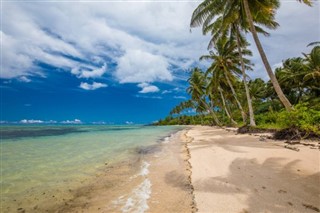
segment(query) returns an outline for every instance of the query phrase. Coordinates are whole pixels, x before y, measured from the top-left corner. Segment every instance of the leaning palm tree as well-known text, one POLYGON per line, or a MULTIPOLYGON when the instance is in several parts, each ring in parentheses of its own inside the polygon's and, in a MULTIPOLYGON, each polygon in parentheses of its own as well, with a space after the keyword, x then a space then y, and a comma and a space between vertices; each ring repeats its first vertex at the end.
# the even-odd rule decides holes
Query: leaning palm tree
POLYGON ((243 0, 243 5, 247 18, 249 24, 249 28, 251 32, 257 48, 267 72, 270 78, 270 80, 280 100, 287 110, 289 111, 292 109, 292 105, 284 94, 274 73, 273 72, 269 62, 263 48, 254 25, 254 20, 251 11, 255 8, 255 4, 260 4, 265 3, 263 6, 265 14, 271 19, 269 20, 274 20, 275 12, 275 11, 279 6, 279 2, 278 0, 266 1, 268 0, 262 1, 250 1, 251 6, 251 10, 250 7, 248 0, 243 0))
POLYGON ((191 95, 192 100, 198 103, 198 107, 202 112, 204 108, 205 109, 210 112, 216 124, 220 126, 221 124, 215 112, 214 111, 206 101, 205 93, 206 89, 206 83, 205 79, 204 74, 199 68, 194 68, 191 73, 191 75, 189 79, 188 78, 189 86, 186 91, 191 95))
POLYGON ((232 114, 228 107, 227 101, 226 96, 225 94, 230 93, 230 90, 228 90, 229 87, 227 82, 221 80, 221 73, 213 72, 214 73, 207 72, 207 78, 208 82, 206 90, 208 95, 210 99, 211 100, 215 99, 215 101, 220 109, 224 111, 230 121, 233 125, 237 126, 237 122, 233 119, 232 114), (217 103, 221 102, 220 103, 220 104, 217 103))
MULTIPOLYGON (((204 23, 202 28, 203 30, 203 34, 208 34, 206 33, 211 32, 212 37, 208 45, 208 49, 212 48, 216 42, 219 38, 227 36, 229 34, 230 39, 236 38, 236 42, 238 50, 239 55, 239 59, 241 64, 242 80, 244 85, 247 102, 248 105, 250 126, 256 126, 253 109, 252 104, 252 100, 250 94, 248 85, 245 65, 242 53, 242 49, 247 47, 249 44, 245 39, 240 31, 240 22, 239 18, 235 19, 225 19, 224 17, 220 16, 218 19, 208 25, 204 23), (229 24, 225 24, 228 20, 229 24)), ((262 30, 258 31, 267 35, 267 33, 262 30)), ((250 55, 251 57, 251 52, 248 52, 250 55)))
POLYGON ((214 20, 215 20, 216 16, 222 16, 225 27, 233 22, 229 20, 237 20, 237 22, 241 27, 244 32, 249 30, 252 34, 257 47, 268 74, 276 92, 280 100, 285 107, 288 111, 292 108, 291 104, 288 100, 283 93, 281 88, 272 70, 257 34, 257 32, 264 32, 262 28, 255 25, 255 23, 266 27, 272 29, 276 28, 279 24, 274 21, 275 11, 279 6, 279 0, 250 0, 250 5, 248 0, 241 0, 237 1, 229 0, 206 0, 198 6, 194 12, 192 18, 191 22, 191 26, 202 24, 207 24, 214 20))
MULTIPOLYGON (((241 72, 239 68, 239 53, 237 50, 237 45, 235 41, 231 39, 228 40, 227 37, 222 37, 217 40, 215 47, 216 52, 210 51, 210 55, 205 55, 199 58, 201 59, 199 60, 208 59, 212 60, 212 65, 207 69, 207 74, 209 73, 212 75, 219 76, 221 81, 225 80, 231 91, 239 109, 241 113, 244 124, 246 121, 246 115, 240 102, 237 94, 234 88, 233 83, 237 77, 239 77, 241 72)), ((242 55, 250 55, 251 52, 246 49, 242 49, 242 55)), ((251 66, 249 60, 241 58, 247 67, 247 68, 251 66)))

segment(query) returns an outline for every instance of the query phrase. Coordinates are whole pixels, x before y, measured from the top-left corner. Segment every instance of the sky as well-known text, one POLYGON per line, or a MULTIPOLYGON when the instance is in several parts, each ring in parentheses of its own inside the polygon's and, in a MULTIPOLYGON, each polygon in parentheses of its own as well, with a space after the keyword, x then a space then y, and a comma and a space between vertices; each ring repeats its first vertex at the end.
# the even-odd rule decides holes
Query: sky
MULTIPOLYGON (((192 13, 200 1, 82 1, 17 1, 1 0, 1 68, 0 72, 1 106, 1 123, 11 122, 26 123, 65 123, 76 124, 83 123, 106 124, 144 124, 153 122, 166 116, 172 108, 180 102, 189 98, 186 92, 188 73, 194 66, 207 67, 209 62, 199 62, 199 57, 207 53, 208 36, 203 36, 200 29, 190 29, 189 24, 192 13)), ((285 58, 300 56, 302 52, 307 53, 311 49, 306 47, 310 42, 319 41, 320 35, 320 18, 319 1, 311 8, 294 0, 281 0, 281 6, 277 13, 276 18, 280 25, 278 29, 270 32, 271 36, 266 38, 261 36, 261 40, 273 68, 280 66, 285 58)), ((254 71, 248 74, 254 79, 258 77, 268 80, 255 46, 251 44, 250 48, 253 52, 252 62, 255 63, 254 71)), ((253 44, 251 35, 247 34, 248 39, 253 44)))

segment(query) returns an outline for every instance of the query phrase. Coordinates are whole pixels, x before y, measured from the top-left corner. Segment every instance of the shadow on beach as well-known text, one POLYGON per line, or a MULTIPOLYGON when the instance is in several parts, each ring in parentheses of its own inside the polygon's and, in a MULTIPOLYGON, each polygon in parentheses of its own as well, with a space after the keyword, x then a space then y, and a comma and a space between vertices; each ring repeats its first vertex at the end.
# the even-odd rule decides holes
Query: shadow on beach
POLYGON ((298 212, 319 212, 320 205, 319 202, 320 189, 319 191, 320 179, 320 173, 316 173, 311 175, 303 175, 300 170, 293 170, 298 161, 292 161, 283 166, 280 162, 285 159, 281 158, 269 158, 260 165, 255 159, 237 158, 232 163, 229 168, 229 173, 227 177, 221 176, 213 177, 194 182, 197 191, 235 195, 238 194, 243 194, 248 196, 247 200, 248 208, 243 210, 243 212, 298 212))

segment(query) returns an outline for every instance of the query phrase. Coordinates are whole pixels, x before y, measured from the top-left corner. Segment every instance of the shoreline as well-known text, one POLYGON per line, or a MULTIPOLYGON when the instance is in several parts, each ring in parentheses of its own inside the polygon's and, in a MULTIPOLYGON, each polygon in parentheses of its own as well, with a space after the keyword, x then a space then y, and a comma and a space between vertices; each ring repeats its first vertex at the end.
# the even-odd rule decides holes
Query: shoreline
POLYGON ((189 161, 192 169, 190 178, 194 189, 194 196, 198 212, 240 212, 244 213, 259 212, 320 212, 320 154, 319 149, 313 148, 319 146, 319 142, 309 142, 315 144, 307 147, 304 143, 296 145, 289 145, 281 141, 275 141, 259 134, 237 134, 231 129, 224 129, 216 127, 200 126, 193 126, 186 134, 187 137, 192 138, 192 143, 185 141, 190 154, 189 161), (288 148, 288 146, 297 148, 297 150, 288 148))
POLYGON ((11 210, 19 212, 97 212, 192 212, 237 212, 241 213, 264 212, 319 212, 320 206, 317 202, 320 198, 320 153, 316 146, 310 146, 308 142, 299 144, 288 144, 281 141, 274 141, 265 134, 237 134, 236 129, 204 126, 184 126, 181 130, 175 131, 158 140, 156 144, 143 146, 130 151, 131 157, 120 162, 106 162, 95 176, 81 183, 78 188, 72 190, 68 188, 50 193, 28 196, 27 200, 40 199, 37 205, 21 204, 11 210))

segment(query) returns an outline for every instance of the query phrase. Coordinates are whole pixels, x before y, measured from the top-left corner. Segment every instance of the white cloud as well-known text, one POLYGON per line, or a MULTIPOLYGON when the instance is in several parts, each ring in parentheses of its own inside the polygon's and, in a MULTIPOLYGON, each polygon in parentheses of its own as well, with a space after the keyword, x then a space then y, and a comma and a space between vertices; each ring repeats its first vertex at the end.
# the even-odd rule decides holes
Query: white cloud
MULTIPOLYGON (((58 122, 54 120, 45 121, 41 120, 29 119, 22 119, 24 120, 20 120, 19 123, 24 124, 54 124, 58 122)), ((15 122, 9 122, 12 123, 17 123, 15 122)))
POLYGON ((41 120, 36 120, 32 119, 28 120, 26 119, 24 119, 20 121, 20 123, 25 124, 40 124, 45 122, 41 120))
POLYGON ((166 90, 165 90, 161 93, 164 94, 172 93, 172 91, 166 90))
POLYGON ((91 84, 89 84, 85 82, 81 82, 81 83, 79 87, 85 90, 95 90, 101 88, 107 87, 107 84, 102 83, 94 82, 91 84))
POLYGON ((62 121, 59 123, 66 124, 82 124, 82 121, 78 119, 73 119, 75 120, 68 120, 62 121))
POLYGON ((18 78, 19 81, 27 83, 31 82, 31 81, 28 77, 24 76, 22 76, 18 78))
POLYGON ((115 75, 120 83, 137 83, 144 82, 165 81, 165 80, 169 81, 173 80, 173 76, 168 69, 169 64, 165 58, 160 55, 155 55, 141 50, 135 49, 137 50, 127 50, 125 54, 118 59, 118 66, 115 75))
POLYGON ((107 123, 103 121, 97 121, 95 122, 91 122, 92 124, 97 125, 106 125, 107 123))
POLYGON ((172 98, 179 99, 188 99, 186 97, 182 96, 175 96, 172 98))
POLYGON ((142 83, 138 84, 138 87, 142 88, 142 90, 138 92, 141 93, 151 93, 158 92, 159 90, 159 88, 153 85, 151 85, 147 83, 142 83))
POLYGON ((189 33, 189 26, 190 15, 197 4, 189 2, 173 3, 164 2, 142 3, 126 2, 129 6, 124 8, 122 3, 114 2, 103 2, 88 4, 61 3, 57 2, 49 3, 35 3, 30 4, 22 2, 4 2, 3 7, 3 28, 1 32, 3 36, 4 64, 0 78, 14 78, 24 75, 31 76, 41 74, 41 71, 35 62, 40 61, 76 73, 77 77, 90 78, 103 76, 102 70, 98 70, 97 64, 107 63, 103 58, 108 57, 114 62, 120 63, 115 76, 123 83, 130 82, 148 82, 170 80, 174 79, 168 68, 172 64, 186 68, 193 62, 198 60, 200 53, 205 53, 205 40, 199 33, 189 33), (127 68, 128 64, 133 65, 131 72, 127 68), (99 63, 89 58, 100 58, 99 63), (88 70, 84 69, 89 66, 95 66, 88 70), (131 59, 126 65, 125 59, 131 59), (159 72, 158 77, 153 73, 159 72))
POLYGON ((160 96, 153 96, 139 95, 135 95, 135 97, 140 98, 153 99, 162 99, 162 97, 160 96))
POLYGON ((105 62, 102 67, 92 67, 88 69, 89 68, 76 67, 72 68, 71 71, 72 74, 77 75, 78 78, 97 78, 102 77, 105 73, 107 68, 107 64, 105 62))
MULTIPOLYGON (((7 1, 2 4, 3 8, 1 12, 3 25, 1 30, 3 58, 0 77, 8 79, 26 76, 30 79, 35 75, 46 76, 36 62, 43 62, 63 69, 70 72, 81 78, 94 78, 103 76, 105 70, 100 66, 105 63, 119 63, 114 75, 120 83, 134 83, 162 81, 170 81, 174 79, 171 67, 176 70, 187 69, 198 61, 199 56, 207 53, 206 49, 209 38, 202 36, 199 29, 192 29, 192 33, 189 32, 189 24, 192 12, 200 2, 126 2, 126 8, 122 2, 95 2, 76 4, 72 2, 39 2, 7 1)), ((271 38, 260 38, 272 65, 288 57, 299 56, 301 52, 307 52, 306 45, 310 42, 319 40, 319 20, 319 3, 315 1, 315 6, 311 8, 293 1, 283 1, 277 15, 277 19, 281 26, 278 30, 271 31, 271 38)), ((266 76, 261 65, 261 61, 252 41, 254 54, 252 61, 258 64, 251 76, 266 76)))

